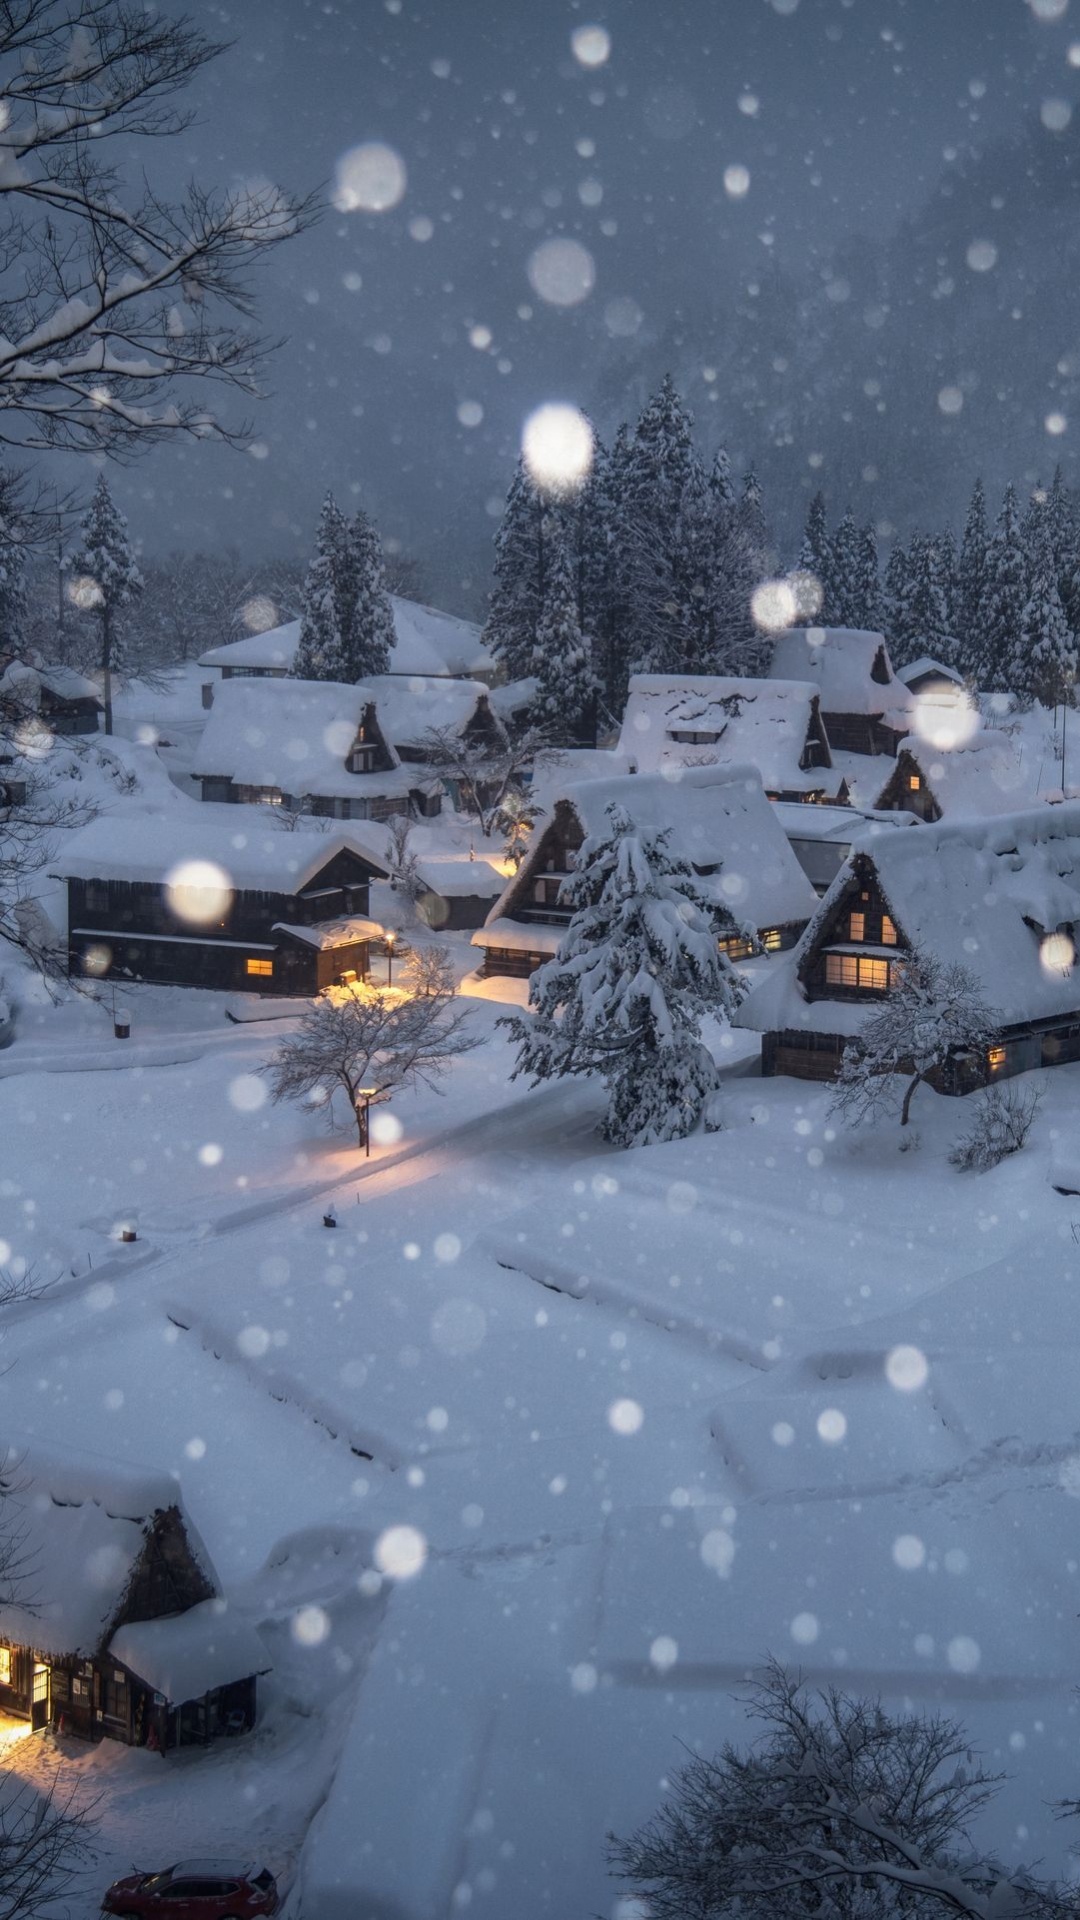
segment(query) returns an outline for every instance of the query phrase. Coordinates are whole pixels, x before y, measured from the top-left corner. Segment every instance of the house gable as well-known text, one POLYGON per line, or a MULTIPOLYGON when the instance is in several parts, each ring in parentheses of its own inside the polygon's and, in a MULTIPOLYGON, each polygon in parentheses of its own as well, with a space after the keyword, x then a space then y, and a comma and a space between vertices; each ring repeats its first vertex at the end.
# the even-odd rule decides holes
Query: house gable
POLYGON ((868 855, 856 854, 847 877, 820 918, 811 941, 799 959, 797 973, 808 1001, 884 998, 896 983, 897 972, 910 945, 883 891, 877 871, 868 855))
POLYGON ((910 812, 926 823, 935 824, 942 816, 942 809, 933 792, 922 765, 909 748, 901 748, 896 762, 874 804, 876 810, 910 812))

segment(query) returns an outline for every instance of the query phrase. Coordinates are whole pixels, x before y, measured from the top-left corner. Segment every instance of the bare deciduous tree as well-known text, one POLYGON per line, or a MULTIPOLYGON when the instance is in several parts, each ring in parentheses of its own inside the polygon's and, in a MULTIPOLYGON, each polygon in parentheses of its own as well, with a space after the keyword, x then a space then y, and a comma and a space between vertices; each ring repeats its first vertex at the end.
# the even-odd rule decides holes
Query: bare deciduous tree
POLYGON ((546 765, 555 765, 561 756, 549 747, 545 733, 532 729, 496 740, 468 738, 449 727, 429 729, 422 738, 425 756, 432 768, 455 787, 461 807, 476 818, 484 839, 507 825, 503 810, 509 798, 520 791, 527 773, 542 754, 546 765))
POLYGON ((1022 1872, 1009 1875, 992 1860, 972 1858, 966 1832, 972 1817, 994 1797, 1000 1777, 984 1773, 958 1724, 937 1716, 890 1717, 877 1701, 847 1696, 833 1689, 814 1697, 776 1662, 746 1699, 747 1715, 764 1729, 760 1740, 746 1753, 728 1744, 716 1759, 695 1758, 675 1777, 668 1802, 649 1824, 628 1840, 611 1839, 608 1855, 613 1873, 639 1895, 651 1920, 718 1920, 728 1915, 757 1920, 942 1920, 1061 1920, 1076 1913, 1074 1894, 1022 1872))
POLYGON ((297 1029, 262 1070, 269 1076, 273 1101, 325 1099, 328 1107, 335 1088, 345 1091, 361 1141, 364 1145, 365 1107, 379 1104, 419 1082, 433 1089, 452 1061, 480 1043, 463 1031, 468 1017, 465 1008, 453 1009, 453 983, 448 955, 441 949, 425 948, 412 955, 402 990, 381 992, 367 987, 320 996, 301 1018, 297 1029))
POLYGON ((996 1036, 997 1016, 983 1001, 976 977, 962 965, 945 965, 934 956, 914 950, 899 964, 900 981, 865 1020, 856 1038, 847 1045, 833 1094, 832 1107, 848 1125, 877 1118, 896 1104, 895 1076, 903 1076, 908 1082, 901 1101, 901 1126, 907 1126, 912 1098, 919 1085, 958 1056, 971 1053, 984 1055, 996 1036))
POLYGON ((253 394, 265 343, 252 332, 247 270, 258 257, 312 221, 314 206, 263 183, 214 194, 194 185, 173 205, 147 186, 128 192, 118 162, 127 161, 132 143, 181 133, 193 116, 176 102, 190 82, 223 49, 183 17, 172 18, 122 0, 7 0, 0 8, 0 252, 5 284, 0 306, 0 438, 26 446, 128 455, 141 444, 177 435, 245 437, 215 420, 205 404, 208 381, 253 394))

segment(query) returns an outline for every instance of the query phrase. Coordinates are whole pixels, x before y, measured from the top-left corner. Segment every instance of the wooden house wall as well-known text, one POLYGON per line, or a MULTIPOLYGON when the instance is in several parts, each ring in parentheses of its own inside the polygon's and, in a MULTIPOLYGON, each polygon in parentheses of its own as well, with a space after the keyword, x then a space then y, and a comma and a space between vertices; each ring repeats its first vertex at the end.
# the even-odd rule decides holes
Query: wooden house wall
POLYGON ((908 751, 904 750, 899 756, 896 767, 877 801, 879 810, 909 811, 924 822, 935 823, 942 817, 941 810, 927 782, 925 774, 908 751), (909 783, 916 778, 919 784, 914 790, 909 783))

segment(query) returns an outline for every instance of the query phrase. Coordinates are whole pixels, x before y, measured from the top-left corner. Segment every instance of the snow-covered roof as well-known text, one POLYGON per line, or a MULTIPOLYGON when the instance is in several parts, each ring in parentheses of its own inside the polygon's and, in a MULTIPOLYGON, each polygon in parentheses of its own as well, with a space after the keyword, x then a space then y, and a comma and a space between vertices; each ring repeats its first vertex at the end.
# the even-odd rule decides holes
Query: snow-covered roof
MULTIPOLYGON (((949 821, 904 832, 870 829, 855 844, 851 858, 869 857, 901 939, 946 963, 964 966, 976 977, 981 995, 1004 1027, 1080 1009, 1080 966, 1044 962, 1042 936, 1064 929, 1080 931, 1080 803, 1074 802, 980 820, 949 821)), ((798 977, 800 965, 811 955, 850 879, 849 863, 840 872, 797 945, 750 995, 737 1013, 736 1022, 759 1031, 798 1029, 849 1034, 859 1031, 868 1006, 826 999, 807 1002, 798 977)))
MULTIPOLYGON (((672 768, 663 774, 630 774, 578 782, 552 791, 552 805, 566 804, 576 814, 586 838, 602 835, 608 829, 607 808, 614 802, 623 807, 636 826, 653 831, 668 829, 668 846, 700 871, 702 889, 730 912, 736 923, 760 929, 807 920, 818 901, 766 797, 757 768, 745 766, 672 768)), ((522 866, 496 904, 477 944, 513 944, 495 935, 494 927, 511 918, 515 900, 526 892, 539 857, 544 828, 540 827, 522 866)), ((541 950, 534 923, 523 946, 541 950)))
POLYGON ((628 770, 650 773, 672 766, 751 764, 758 769, 768 790, 813 791, 829 785, 828 769, 801 770, 800 765, 813 719, 818 690, 810 681, 710 676, 633 675, 617 749, 628 770), (681 736, 704 733, 713 737, 697 744, 681 736))
POLYGON ((162 813, 101 816, 69 837, 50 865, 50 871, 61 878, 114 879, 135 882, 163 882, 174 869, 188 862, 210 862, 222 869, 237 890, 262 890, 295 894, 342 849, 352 850, 372 866, 383 871, 386 863, 350 825, 325 833, 300 828, 286 832, 273 819, 264 825, 258 817, 265 811, 226 805, 192 803, 189 808, 162 813))
POLYGON ((504 721, 524 712, 531 706, 536 697, 539 681, 536 676, 530 676, 490 688, 490 697, 492 708, 504 721))
POLYGON ((472 934, 471 944, 484 949, 491 947, 518 952, 537 952, 554 955, 562 939, 562 927, 549 923, 520 921, 496 914, 472 934))
MULTIPOLYGON (((26 1568, 26 1578, 18 1584, 18 1602, 0 1603, 0 1638, 54 1655, 93 1655, 118 1611, 144 1545, 146 1530, 157 1513, 181 1507, 180 1484, 168 1474, 83 1452, 76 1457, 65 1456, 35 1441, 9 1435, 0 1450, 0 1477, 16 1526, 19 1556, 26 1568)), ((185 1530, 194 1556, 211 1585, 217 1583, 205 1550, 185 1518, 185 1530)))
POLYGON ((208 1599, 181 1613, 123 1625, 109 1642, 109 1654, 174 1706, 197 1699, 216 1689, 270 1670, 272 1664, 258 1633, 221 1598, 208 1599))
POLYGON ((486 687, 472 679, 396 674, 372 677, 368 683, 378 707, 379 722, 387 740, 395 745, 419 745, 430 728, 449 729, 459 734, 467 728, 488 696, 486 687))
POLYGON ((236 785, 271 788, 292 796, 327 798, 368 798, 407 794, 415 781, 399 765, 377 708, 375 715, 393 764, 386 772, 350 773, 346 761, 368 709, 376 707, 376 695, 368 685, 282 679, 239 678, 223 682, 217 693, 191 767, 195 777, 229 777, 236 785))
POLYGON ((820 688, 822 712, 885 716, 887 723, 906 726, 913 696, 894 676, 884 635, 872 631, 833 627, 808 627, 785 630, 777 635, 769 671, 770 680, 808 680, 820 688), (875 667, 888 678, 874 679, 875 667))
POLYGON ((445 898, 498 897, 506 887, 506 874, 485 857, 455 859, 421 856, 416 863, 419 876, 423 884, 430 892, 445 898))
MULTIPOLYGON (((493 670, 492 658, 480 642, 480 630, 475 624, 396 596, 390 596, 396 637, 391 656, 391 672, 396 675, 465 676, 493 670)), ((299 642, 300 622, 296 621, 207 650, 199 656, 199 666, 266 672, 291 670, 299 642)))
MULTIPOLYGON (((1005 730, 988 729, 976 733, 970 741, 942 752, 915 734, 900 742, 897 753, 909 755, 945 818, 972 817, 979 818, 1011 812, 1038 803, 1048 789, 1056 795, 1055 767, 1035 758, 1022 737, 1005 730)), ((874 804, 880 806, 897 770, 894 762, 879 784, 874 804)))
POLYGON ((897 679, 909 687, 921 679, 930 676, 958 685, 963 685, 962 675, 953 668, 933 657, 924 655, 895 670, 897 679))
POLYGON ((64 665, 34 665, 15 659, 10 661, 0 676, 0 692, 37 704, 42 688, 61 700, 92 700, 101 705, 100 689, 94 681, 64 665))

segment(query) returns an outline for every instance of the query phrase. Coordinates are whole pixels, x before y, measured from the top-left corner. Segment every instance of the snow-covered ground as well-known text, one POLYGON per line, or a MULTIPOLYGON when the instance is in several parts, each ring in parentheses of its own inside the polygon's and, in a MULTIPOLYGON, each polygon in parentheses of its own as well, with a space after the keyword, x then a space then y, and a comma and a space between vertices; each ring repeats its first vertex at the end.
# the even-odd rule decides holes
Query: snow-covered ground
MULTIPOLYGON (((74 1912, 89 1915, 114 1874, 188 1855, 260 1851, 301 1890, 303 1917, 612 1914, 603 1840, 648 1816, 683 1751, 745 1736, 731 1692, 768 1651, 826 1679, 955 1713, 1009 1783, 980 1836, 1008 1859, 1064 1864, 1070 1837, 1047 1804, 1077 1791, 1075 1684, 1080 1675, 1079 1193, 1080 1068, 1041 1075, 1044 1099, 1026 1150, 987 1176, 960 1175, 945 1157, 971 1108, 918 1091, 915 1151, 898 1152, 898 1133, 836 1134, 820 1089, 750 1074, 752 1035, 726 1048, 725 1131, 626 1155, 598 1141, 596 1088, 512 1084, 513 1054, 497 1023, 522 983, 464 983, 479 1048, 456 1062, 443 1095, 417 1091, 378 1115, 371 1159, 314 1113, 270 1104, 258 1070, 296 1013, 286 1005, 157 986, 127 990, 133 1037, 114 1040, 108 1006, 72 996, 56 1006, 19 976, 15 1042, 0 1055, 0 1252, 45 1290, 0 1311, 7 1430, 172 1471, 235 1605, 264 1631, 276 1659, 254 1736, 179 1757, 26 1738, 9 1749, 14 1764, 41 1777, 55 1763, 101 1797, 101 1857, 74 1912)), ((460 973, 476 961, 466 934, 449 937, 460 973)))

